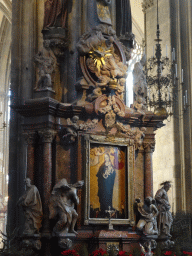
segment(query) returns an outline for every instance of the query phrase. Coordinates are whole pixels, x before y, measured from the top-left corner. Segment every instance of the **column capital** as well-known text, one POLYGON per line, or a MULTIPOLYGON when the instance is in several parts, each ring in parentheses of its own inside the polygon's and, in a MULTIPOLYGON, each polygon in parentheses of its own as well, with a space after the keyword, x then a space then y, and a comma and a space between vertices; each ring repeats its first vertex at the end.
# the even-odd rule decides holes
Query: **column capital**
POLYGON ((28 145, 30 144, 34 144, 35 139, 36 135, 37 134, 33 131, 26 131, 28 132, 23 132, 23 136, 25 140, 28 145))
POLYGON ((146 153, 153 153, 155 149, 155 141, 152 141, 148 142, 143 142, 143 146, 145 154, 146 153))
POLYGON ((142 5, 142 11, 145 13, 147 9, 154 5, 154 0, 143 0, 142 5))
POLYGON ((144 151, 144 147, 145 146, 141 145, 138 147, 138 151, 139 153, 143 153, 144 151))
POLYGON ((54 138, 57 133, 57 131, 49 129, 46 129, 38 131, 39 134, 42 138, 43 143, 52 143, 52 142, 54 138))

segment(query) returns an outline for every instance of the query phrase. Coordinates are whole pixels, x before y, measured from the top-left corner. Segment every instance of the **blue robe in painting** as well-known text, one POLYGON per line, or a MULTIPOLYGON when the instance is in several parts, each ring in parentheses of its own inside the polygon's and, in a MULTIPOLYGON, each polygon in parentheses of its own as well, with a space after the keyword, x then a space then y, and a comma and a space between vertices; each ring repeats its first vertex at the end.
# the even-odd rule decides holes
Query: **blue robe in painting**
POLYGON ((109 205, 110 206, 112 210, 113 207, 112 206, 113 192, 114 184, 116 173, 114 167, 113 168, 114 171, 106 178, 105 179, 103 175, 104 175, 107 168, 104 163, 99 169, 99 170, 96 176, 97 176, 98 180, 98 194, 100 205, 100 209, 102 213, 106 215, 104 211, 109 209, 109 205))

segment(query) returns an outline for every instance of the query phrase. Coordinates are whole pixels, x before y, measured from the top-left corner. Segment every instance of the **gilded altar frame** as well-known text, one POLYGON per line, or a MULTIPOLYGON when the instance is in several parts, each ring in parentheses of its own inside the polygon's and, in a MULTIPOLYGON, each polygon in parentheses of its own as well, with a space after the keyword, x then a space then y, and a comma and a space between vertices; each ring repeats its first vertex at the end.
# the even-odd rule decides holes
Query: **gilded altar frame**
MULTIPOLYGON (((134 145, 130 145, 130 140, 125 138, 112 137, 97 135, 85 135, 85 153, 84 157, 85 161, 85 202, 84 223, 85 225, 94 224, 109 224, 109 218, 103 217, 99 217, 101 216, 95 217, 91 216, 94 208, 91 204, 95 200, 90 201, 91 197, 92 199, 91 189, 94 183, 91 181, 93 177, 92 178, 93 173, 91 170, 91 166, 93 162, 91 158, 91 150, 98 147, 98 150, 103 150, 103 148, 109 150, 113 149, 120 152, 124 152, 125 160, 125 171, 124 176, 126 177, 124 182, 125 188, 125 197, 124 214, 125 212, 124 219, 122 213, 120 219, 118 215, 117 217, 117 212, 120 216, 120 212, 116 210, 116 217, 111 217, 111 223, 118 225, 134 225, 134 212, 133 208, 134 202, 134 166, 135 152, 134 145)), ((98 164, 102 163, 99 160, 98 164)), ((98 209, 99 213, 102 210, 98 209)))

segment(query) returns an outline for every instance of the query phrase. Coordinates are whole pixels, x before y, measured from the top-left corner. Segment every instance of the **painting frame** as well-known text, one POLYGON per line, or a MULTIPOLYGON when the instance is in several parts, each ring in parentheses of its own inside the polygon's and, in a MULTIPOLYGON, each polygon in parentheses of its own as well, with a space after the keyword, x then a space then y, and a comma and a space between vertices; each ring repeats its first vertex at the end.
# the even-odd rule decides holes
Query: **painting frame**
MULTIPOLYGON (((124 206, 125 212, 126 213, 124 218, 111 218, 111 223, 117 225, 129 225, 133 226, 135 224, 134 217, 134 211, 133 207, 134 203, 134 163, 135 155, 134 145, 130 145, 130 140, 125 138, 109 137, 101 135, 84 135, 85 143, 85 156, 84 154, 85 160, 85 197, 84 220, 84 225, 95 224, 108 224, 109 219, 105 217, 93 217, 90 212, 91 208, 90 199, 92 197, 90 188, 92 184, 91 183, 91 151, 94 147, 102 148, 106 148, 123 149, 125 153, 125 174, 124 174, 126 178, 125 183, 125 200, 126 202, 124 206)), ((101 205, 100 198, 99 200, 101 205)))

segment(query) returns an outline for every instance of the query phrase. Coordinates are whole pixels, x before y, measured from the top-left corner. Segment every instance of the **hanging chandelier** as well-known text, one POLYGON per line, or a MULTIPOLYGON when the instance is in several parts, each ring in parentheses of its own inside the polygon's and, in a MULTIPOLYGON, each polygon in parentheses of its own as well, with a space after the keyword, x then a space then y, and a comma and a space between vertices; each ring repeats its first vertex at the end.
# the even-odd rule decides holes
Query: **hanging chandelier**
MULTIPOLYGON (((153 56, 147 60, 146 67, 147 92, 146 102, 149 109, 153 109, 156 115, 173 115, 173 105, 177 100, 175 90, 177 86, 177 82, 178 78, 177 73, 177 65, 175 55, 175 49, 173 48, 171 61, 168 57, 168 49, 166 44, 166 55, 164 58, 162 55, 162 51, 160 42, 162 41, 160 38, 160 32, 158 14, 158 0, 157 1, 157 29, 156 34, 157 38, 155 40, 156 44, 156 48, 153 47, 153 56)), ((183 81, 183 69, 182 71, 182 83, 183 81)))

